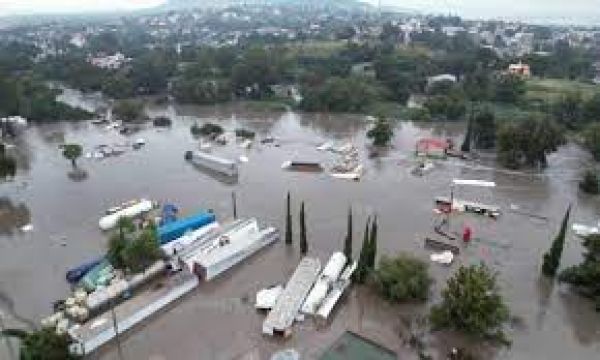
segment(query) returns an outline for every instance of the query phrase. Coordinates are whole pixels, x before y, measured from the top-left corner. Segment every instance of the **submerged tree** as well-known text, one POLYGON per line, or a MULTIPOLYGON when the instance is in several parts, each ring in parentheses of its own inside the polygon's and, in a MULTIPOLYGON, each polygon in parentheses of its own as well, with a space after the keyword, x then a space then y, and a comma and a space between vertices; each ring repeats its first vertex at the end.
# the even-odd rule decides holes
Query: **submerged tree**
POLYGON ((287 204, 286 211, 286 219, 285 240, 285 244, 287 245, 291 245, 293 241, 292 217, 291 212, 291 201, 290 192, 287 193, 286 204, 287 204))
POLYGON ((348 212, 347 227, 347 233, 344 244, 344 254, 349 262, 351 262, 352 258, 352 234, 353 230, 352 217, 352 208, 350 207, 348 212))
POLYGON ((497 135, 497 145, 498 161, 504 166, 512 169, 516 169, 524 165, 531 167, 537 166, 543 168, 547 167, 547 154, 556 151, 559 145, 564 144, 564 134, 554 121, 538 116, 532 116, 520 121, 504 123, 499 127, 497 135))
POLYGON ((442 302, 431 308, 430 319, 434 328, 439 329, 447 328, 463 332, 471 336, 496 339, 504 342, 508 341, 502 329, 504 323, 509 319, 509 311, 503 300, 496 283, 496 275, 483 264, 477 266, 472 265, 468 267, 461 266, 457 272, 448 280, 446 288, 442 292, 442 302))
POLYGON ((558 234, 553 242, 551 247, 549 251, 544 254, 543 258, 542 273, 546 276, 551 277, 555 276, 559 266, 563 250, 571 207, 569 206, 565 214, 558 234))
POLYGON ((428 298, 429 288, 433 281, 428 274, 428 265, 423 261, 409 254, 402 253, 394 258, 390 258, 385 255, 382 256, 378 268, 374 272, 373 280, 376 288, 387 299, 393 301, 409 301, 413 300, 424 301, 428 298))
POLYGON ((367 137, 373 140, 373 145, 378 146, 387 146, 392 138, 393 136, 393 129, 391 125, 387 119, 381 116, 377 118, 374 126, 367 133, 367 137))
POLYGON ((82 146, 78 144, 65 144, 63 148, 63 156, 67 159, 71 161, 73 168, 77 168, 77 164, 76 161, 82 154, 82 146))
POLYGON ((116 268, 130 271, 136 273, 141 272, 161 257, 161 253, 157 236, 156 227, 152 224, 136 234, 135 230, 135 226, 129 218, 124 217, 119 219, 117 226, 117 231, 110 236, 107 254, 107 258, 112 265, 116 268))
POLYGON ((583 244, 586 250, 583 262, 579 264, 568 268, 561 272, 559 276, 559 281, 568 283, 574 286, 578 292, 585 296, 595 300, 596 311, 600 311, 600 235, 595 234, 584 237, 583 244))
POLYGON ((46 329, 36 330, 29 332, 16 329, 7 329, 0 332, 1 336, 18 338, 21 342, 20 347, 20 354, 19 358, 23 360, 69 360, 80 359, 81 357, 70 353, 69 348, 71 341, 67 334, 57 334, 55 330, 50 328, 46 329))
POLYGON ((476 148, 481 149, 490 149, 494 147, 496 142, 496 125, 494 113, 490 108, 483 108, 476 111, 476 112, 472 117, 471 122, 472 140, 476 148))
POLYGON ((586 170, 583 175, 583 179, 579 182, 579 188, 585 193, 589 194, 596 195, 600 192, 599 183, 600 180, 597 175, 595 171, 591 170, 586 170))
POLYGON ((303 255, 307 253, 308 249, 307 237, 306 233, 305 214, 305 206, 303 201, 301 205, 300 216, 300 250, 303 255))

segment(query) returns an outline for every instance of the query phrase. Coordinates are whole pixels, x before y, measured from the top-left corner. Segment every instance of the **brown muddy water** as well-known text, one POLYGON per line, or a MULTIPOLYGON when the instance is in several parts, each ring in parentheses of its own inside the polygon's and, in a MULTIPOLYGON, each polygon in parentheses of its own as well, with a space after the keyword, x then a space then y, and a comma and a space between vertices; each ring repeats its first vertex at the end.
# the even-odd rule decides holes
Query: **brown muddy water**
MULTIPOLYGON (((252 216, 282 229, 284 222, 284 198, 288 189, 292 194, 295 220, 302 200, 306 202, 310 253, 325 262, 332 251, 342 249, 348 205, 354 209, 354 250, 358 253, 366 216, 377 213, 380 223, 379 254, 392 255, 400 250, 410 252, 427 261, 429 252, 421 246, 424 236, 432 233, 434 196, 448 195, 451 178, 494 180, 498 186, 493 189, 457 188, 455 197, 498 204, 504 212, 498 221, 466 215, 453 217, 452 224, 458 231, 464 223, 474 228, 475 241, 462 253, 457 263, 448 268, 431 263, 430 269, 437 282, 427 305, 391 305, 381 300, 368 289, 355 287, 333 315, 332 323, 324 327, 307 320, 294 326, 294 335, 288 340, 274 340, 260 335, 263 316, 252 308, 256 290, 286 281, 300 259, 297 242, 291 250, 281 242, 269 247, 209 284, 204 284, 173 306, 122 336, 123 359, 267 359, 278 349, 295 348, 307 359, 316 358, 346 330, 353 330, 396 351, 403 360, 417 357, 402 341, 406 321, 425 313, 438 299, 446 278, 461 264, 485 262, 498 271, 500 284, 515 319, 508 331, 514 343, 509 349, 474 345, 474 351, 486 358, 511 359, 598 359, 600 352, 600 315, 594 312, 592 304, 558 285, 552 286, 538 280, 541 255, 547 250, 569 203, 573 203, 572 221, 596 224, 600 200, 579 195, 576 185, 580 170, 591 160, 576 145, 567 145, 549 158, 549 168, 542 174, 525 174, 496 170, 490 162, 439 161, 435 170, 422 178, 411 176, 413 146, 419 137, 431 135, 456 138, 459 143, 465 127, 461 124, 433 124, 398 123, 392 149, 385 157, 369 160, 366 155, 365 118, 360 116, 248 112, 237 106, 149 108, 153 115, 168 114, 175 120, 172 129, 147 128, 129 138, 89 123, 43 125, 27 129, 15 148, 22 166, 16 180, 0 185, 0 311, 3 326, 31 326, 50 313, 52 301, 64 297, 68 290, 64 277, 66 269, 103 253, 106 241, 96 224, 104 210, 127 199, 143 197, 176 203, 186 213, 213 208, 222 222, 231 216, 231 191, 237 194, 239 216, 252 216), (230 130, 241 127, 257 131, 258 137, 274 136, 280 140, 281 147, 257 144, 247 151, 234 143, 213 149, 212 153, 234 159, 246 154, 250 162, 241 164, 238 183, 228 184, 187 164, 183 158, 184 151, 198 148, 198 142, 188 133, 192 122, 217 121, 230 130), (337 180, 323 174, 286 172, 280 168, 285 159, 320 160, 329 165, 335 160, 335 155, 316 151, 316 146, 325 141, 352 141, 359 147, 367 172, 360 182, 337 180), (63 158, 57 146, 64 141, 82 143, 87 152, 97 145, 121 143, 143 137, 148 141, 144 149, 101 160, 80 158, 79 165, 89 174, 85 180, 73 181, 69 162, 63 158), (548 217, 546 221, 510 212, 511 204, 520 210, 548 217), (31 221, 34 231, 23 233, 18 229, 31 221)), ((452 346, 470 343, 454 334, 438 333, 424 337, 432 355, 438 360, 452 346)), ((563 267, 580 262, 582 250, 579 239, 569 232, 562 263, 563 267)), ((114 341, 93 356, 102 359, 118 359, 114 341)), ((15 344, 0 343, 0 359, 15 356, 15 344)))

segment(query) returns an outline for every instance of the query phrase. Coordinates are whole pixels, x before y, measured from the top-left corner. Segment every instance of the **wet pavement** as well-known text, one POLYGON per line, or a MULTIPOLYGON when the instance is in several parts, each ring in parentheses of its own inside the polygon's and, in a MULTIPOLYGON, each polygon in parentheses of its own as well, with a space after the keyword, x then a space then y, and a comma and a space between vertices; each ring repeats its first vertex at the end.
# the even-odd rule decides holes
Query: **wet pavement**
MULTIPOLYGON (((465 223, 473 228, 474 241, 450 268, 431 264, 430 270, 436 281, 430 301, 425 305, 392 305, 381 300, 367 289, 355 287, 333 314, 333 323, 321 328, 309 320, 295 325, 291 340, 265 338, 260 334, 264 315, 253 310, 255 291, 287 280, 300 259, 296 235, 293 249, 279 243, 262 251, 209 284, 204 284, 185 298, 123 336, 122 348, 124 359, 266 359, 277 350, 295 347, 306 359, 316 358, 348 328, 383 344, 409 359, 417 357, 402 341, 405 324, 438 300, 440 288, 459 263, 486 263, 498 271, 500 284, 515 319, 508 333, 514 342, 510 348, 476 347, 476 352, 500 359, 596 359, 600 351, 600 318, 590 302, 571 293, 567 288, 539 280, 539 268, 543 252, 548 249, 568 204, 573 203, 572 221, 595 225, 600 201, 577 193, 577 179, 582 167, 591 159, 575 145, 568 145, 549 157, 549 168, 542 174, 496 170, 491 160, 464 163, 458 160, 439 161, 432 172, 421 178, 409 174, 414 164, 412 153, 417 138, 430 135, 454 138, 460 144, 465 125, 454 123, 428 124, 398 122, 392 149, 382 158, 368 160, 365 133, 367 122, 363 116, 249 112, 238 106, 149 108, 153 115, 173 115, 174 127, 167 129, 148 128, 128 137, 89 123, 42 125, 28 129, 12 151, 17 151, 22 165, 14 182, 0 184, 0 305, 4 326, 28 326, 50 313, 52 301, 63 298, 69 289, 64 278, 65 270, 103 252, 107 241, 96 225, 104 210, 127 199, 145 197, 178 204, 184 214, 213 208, 222 222, 232 216, 231 191, 236 191, 239 216, 250 216, 283 229, 285 193, 291 190, 295 222, 301 201, 306 203, 309 252, 325 262, 332 251, 342 249, 349 204, 354 210, 354 250, 357 255, 367 215, 379 215, 379 255, 407 251, 427 260, 430 252, 422 248, 423 237, 431 234, 436 215, 432 212, 434 196, 448 196, 451 178, 494 180, 498 185, 495 189, 455 188, 455 197, 500 205, 504 214, 497 220, 468 215, 452 216, 451 225, 458 232, 465 223), (257 132, 258 139, 271 135, 279 139, 280 147, 256 142, 250 150, 243 149, 234 143, 212 149, 213 154, 235 159, 245 154, 250 162, 241 164, 238 183, 225 182, 184 162, 184 151, 198 148, 199 142, 190 135, 189 126, 195 122, 218 122, 230 131, 240 126, 257 132), (367 171, 360 182, 333 179, 327 174, 288 172, 280 168, 285 160, 321 160, 328 168, 338 157, 315 150, 324 141, 351 142, 358 146, 367 171), (57 147, 62 141, 82 143, 86 153, 98 145, 131 142, 140 137, 148 142, 142 149, 104 160, 79 158, 79 167, 87 172, 87 178, 73 181, 71 166, 57 147), (31 221, 34 231, 22 233, 19 227, 31 221), (549 219, 533 218, 520 213, 532 213, 549 219)), ((449 347, 469 342, 453 334, 431 334, 425 339, 436 359, 449 347)), ((579 240, 569 231, 562 262, 563 267, 580 262, 582 249, 579 240)), ((118 359, 114 342, 93 356, 102 359, 118 359)), ((0 342, 0 356, 10 354, 0 342)))

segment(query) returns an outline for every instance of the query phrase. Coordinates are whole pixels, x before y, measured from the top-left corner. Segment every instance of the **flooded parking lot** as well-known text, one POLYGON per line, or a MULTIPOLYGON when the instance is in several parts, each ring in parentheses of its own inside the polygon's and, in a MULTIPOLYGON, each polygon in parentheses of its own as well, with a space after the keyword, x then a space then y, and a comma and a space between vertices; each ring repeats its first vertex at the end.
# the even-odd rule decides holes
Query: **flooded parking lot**
MULTIPOLYGON (((507 349, 478 349, 502 359, 596 359, 600 350, 600 314, 595 313, 592 304, 563 288, 538 280, 542 253, 548 249, 568 204, 573 203, 572 221, 595 225, 600 201, 577 193, 578 174, 590 157, 575 145, 568 145, 549 157, 549 168, 542 174, 496 170, 491 160, 464 162, 457 160, 437 161, 435 170, 423 177, 412 176, 414 142, 422 136, 450 137, 460 143, 465 125, 458 123, 425 124, 398 122, 392 149, 382 158, 368 159, 365 138, 366 120, 363 116, 249 112, 237 106, 149 108, 153 115, 172 115, 175 124, 168 130, 149 127, 129 137, 90 123, 40 125, 27 130, 15 147, 21 168, 16 181, 0 184, 0 306, 6 326, 28 326, 50 313, 52 301, 63 298, 69 289, 64 277, 66 269, 104 252, 106 240, 96 223, 106 209, 127 199, 145 197, 178 204, 184 214, 212 208, 222 222, 232 216, 231 191, 236 191, 238 216, 252 216, 283 229, 285 193, 291 191, 295 221, 302 201, 306 203, 309 252, 325 262, 332 251, 342 249, 348 205, 354 208, 355 254, 367 215, 379 215, 379 255, 407 251, 427 260, 430 252, 423 249, 423 238, 430 233, 437 216, 432 212, 434 196, 449 196, 451 178, 478 179, 496 181, 496 189, 455 188, 455 197, 500 205, 504 214, 497 220, 467 215, 453 217, 452 224, 458 231, 465 223, 473 228, 474 240, 450 269, 432 263, 430 270, 437 281, 427 306, 386 304, 367 289, 355 287, 335 313, 331 324, 322 328, 308 320, 295 326, 291 340, 265 339, 260 332, 264 315, 253 310, 255 291, 272 284, 285 282, 300 259, 297 242, 292 250, 281 242, 267 248, 211 283, 204 284, 173 306, 123 336, 121 343, 124 359, 265 359, 278 349, 295 348, 306 358, 315 358, 348 328, 375 340, 409 358, 417 356, 403 346, 400 336, 403 318, 426 312, 428 305, 436 301, 448 275, 461 263, 486 263, 498 271, 500 283, 515 320, 509 333, 514 343, 507 349), (193 122, 218 122, 230 131, 240 126, 257 132, 258 139, 273 135, 281 146, 256 143, 248 150, 233 142, 223 147, 214 146, 211 153, 231 159, 247 156, 248 163, 241 163, 238 182, 228 182, 201 171, 184 161, 184 151, 197 149, 199 143, 188 131, 193 122), (319 160, 328 167, 336 161, 336 155, 315 150, 317 146, 326 141, 355 143, 367 171, 360 182, 333 179, 326 173, 299 173, 280 169, 285 160, 319 160), (105 159, 80 158, 79 165, 89 176, 73 181, 70 162, 63 158, 58 146, 62 141, 82 143, 86 153, 98 145, 131 142, 140 137, 148 142, 143 148, 105 159), (31 223, 34 230, 23 233, 19 227, 31 223)), ((569 231, 562 263, 563 267, 580 262, 582 249, 579 240, 569 231)), ((463 340, 446 334, 427 337, 435 355, 463 340)), ((94 356, 103 359, 118 359, 114 341, 94 356)))

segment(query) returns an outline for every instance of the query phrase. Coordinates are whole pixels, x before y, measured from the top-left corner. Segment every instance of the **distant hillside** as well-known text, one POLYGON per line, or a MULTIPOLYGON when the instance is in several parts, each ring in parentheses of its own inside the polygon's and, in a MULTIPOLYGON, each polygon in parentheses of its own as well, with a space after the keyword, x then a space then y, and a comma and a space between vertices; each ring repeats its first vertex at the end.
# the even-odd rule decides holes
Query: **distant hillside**
POLYGON ((332 7, 349 8, 371 6, 359 0, 168 0, 166 4, 162 6, 172 9, 193 8, 224 7, 235 5, 270 5, 300 5, 309 6, 332 7))

